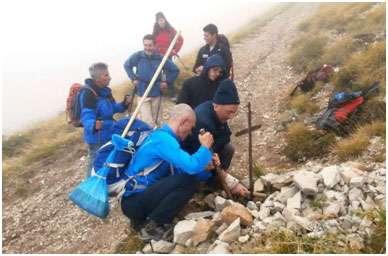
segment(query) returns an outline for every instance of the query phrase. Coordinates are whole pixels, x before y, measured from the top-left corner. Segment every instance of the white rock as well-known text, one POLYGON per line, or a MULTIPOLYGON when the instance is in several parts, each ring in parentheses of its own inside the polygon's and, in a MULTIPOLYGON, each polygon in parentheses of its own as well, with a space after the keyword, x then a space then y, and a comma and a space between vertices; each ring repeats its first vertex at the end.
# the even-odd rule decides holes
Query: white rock
POLYGON ((213 254, 229 254, 230 252, 229 248, 229 244, 219 240, 216 240, 209 248, 208 252, 206 253, 213 254))
POLYGON ((343 171, 341 173, 342 178, 343 178, 346 183, 349 183, 352 178, 357 177, 361 175, 362 175, 362 171, 359 170, 352 167, 342 167, 343 171))
POLYGON ((161 240, 157 241, 151 240, 151 244, 153 249, 153 252, 159 253, 163 253, 165 254, 169 253, 173 250, 175 245, 172 243, 165 241, 161 240))
POLYGON ((150 243, 147 243, 142 250, 143 253, 148 254, 152 253, 153 251, 151 246, 150 243))
POLYGON ((196 225, 196 221, 192 220, 184 220, 177 223, 174 228, 174 243, 185 245, 186 242, 194 233, 196 225))
POLYGON ((259 212, 256 210, 250 210, 250 212, 254 218, 259 218, 259 212))
POLYGON ((340 182, 341 178, 340 174, 340 170, 338 166, 334 165, 323 168, 320 174, 322 176, 323 180, 325 186, 329 188, 333 188, 334 186, 340 182))
POLYGON ((246 236, 240 236, 238 239, 239 242, 242 243, 246 243, 249 239, 249 235, 244 235, 246 236))
POLYGON ((351 178, 350 183, 349 183, 351 187, 358 187, 358 188, 362 187, 362 186, 366 181, 366 179, 362 176, 359 176, 351 178))
POLYGON ((305 195, 313 195, 317 193, 318 191, 317 183, 321 178, 321 176, 312 172, 304 171, 300 171, 294 175, 293 179, 295 183, 302 191, 305 195))
POLYGON ((254 184, 254 192, 263 192, 264 190, 264 184, 263 182, 260 178, 256 180, 254 184))
POLYGON ((263 220, 263 223, 268 225, 274 227, 278 228, 283 227, 286 225, 286 219, 278 212, 273 216, 268 217, 263 220))
POLYGON ((325 193, 324 194, 329 201, 338 201, 344 203, 346 202, 346 195, 344 193, 335 191, 333 190, 327 190, 323 192, 325 193))
POLYGON ((341 204, 337 202, 333 202, 335 203, 332 203, 328 206, 323 209, 323 214, 328 217, 338 217, 339 211, 340 213, 341 205, 341 204))
POLYGON ((256 219, 253 224, 252 226, 253 232, 256 232, 265 230, 266 228, 265 224, 261 221, 259 221, 256 219))
POLYGON ((287 208, 292 209, 301 210, 302 196, 300 191, 293 196, 293 197, 288 199, 287 202, 287 208))
POLYGON ((190 220, 196 220, 202 218, 212 217, 215 213, 214 211, 203 211, 201 212, 194 212, 189 214, 185 216, 185 219, 190 220))
POLYGON ((279 194, 275 197, 275 201, 276 200, 283 204, 286 204, 288 198, 290 198, 294 196, 298 191, 299 190, 295 187, 282 187, 279 194))
POLYGON ((237 239, 240 235, 241 231, 240 222, 240 218, 237 218, 228 228, 219 235, 218 239, 225 242, 231 242, 237 239))
POLYGON ((257 206, 256 206, 255 202, 251 201, 248 201, 247 206, 248 209, 251 210, 258 210, 257 206))
POLYGON ((224 198, 219 196, 215 196, 217 197, 214 200, 215 205, 215 209, 218 211, 222 211, 222 209, 226 207, 227 200, 224 198))
POLYGON ((350 189, 348 193, 348 197, 350 202, 354 201, 358 201, 363 199, 363 194, 361 190, 357 188, 353 188, 351 189, 350 189))
POLYGON ((259 218, 260 220, 264 220, 266 218, 270 215, 270 208, 266 207, 265 208, 262 204, 260 211, 259 212, 259 218))
POLYGON ((280 212, 284 209, 285 205, 279 202, 275 201, 274 204, 273 210, 276 212, 280 212))

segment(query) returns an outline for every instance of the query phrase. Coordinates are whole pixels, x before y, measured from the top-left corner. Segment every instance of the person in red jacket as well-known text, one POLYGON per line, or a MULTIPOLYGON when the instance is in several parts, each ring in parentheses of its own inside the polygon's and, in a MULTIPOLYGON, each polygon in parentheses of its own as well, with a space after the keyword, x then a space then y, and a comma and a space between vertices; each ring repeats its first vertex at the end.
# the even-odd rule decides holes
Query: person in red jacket
MULTIPOLYGON (((176 35, 176 31, 170 24, 167 20, 162 12, 156 13, 156 18, 153 30, 153 34, 155 41, 155 49, 160 55, 164 56, 171 42, 176 35)), ((173 56, 179 57, 178 53, 182 46, 183 42, 183 37, 179 36, 173 48, 169 57, 171 60, 173 56)), ((176 91, 175 86, 170 86, 168 89, 168 94, 172 102, 177 102, 176 91)), ((162 70, 162 77, 164 76, 164 72, 162 70)))
MULTIPOLYGON (((156 50, 163 56, 166 53, 171 41, 172 41, 176 33, 176 31, 170 24, 167 20, 162 12, 158 12, 157 14, 156 12, 156 18, 153 30, 153 35, 155 39, 156 50)), ((170 57, 175 56, 177 55, 182 46, 183 42, 183 37, 179 36, 170 55, 170 57)))

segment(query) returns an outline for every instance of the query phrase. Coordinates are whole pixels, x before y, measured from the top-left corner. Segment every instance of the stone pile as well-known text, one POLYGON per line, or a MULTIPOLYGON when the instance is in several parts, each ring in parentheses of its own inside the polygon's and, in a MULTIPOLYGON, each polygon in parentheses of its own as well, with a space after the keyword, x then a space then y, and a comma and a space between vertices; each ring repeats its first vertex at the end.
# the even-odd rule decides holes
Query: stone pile
POLYGON ((366 217, 362 217, 364 212, 380 208, 385 208, 385 165, 376 163, 369 167, 356 162, 347 162, 339 165, 324 166, 308 164, 298 170, 282 174, 276 174, 270 173, 255 181, 255 193, 269 192, 263 201, 249 201, 245 206, 241 204, 214 194, 208 195, 205 200, 211 210, 207 211, 191 213, 175 225, 173 242, 153 241, 145 246, 142 253, 183 253, 185 248, 196 248, 197 253, 230 253, 232 243, 244 244, 257 234, 273 230, 287 229, 297 235, 305 235, 316 238, 329 234, 338 234, 339 239, 355 248, 362 248, 364 239, 373 231, 374 223, 366 217))

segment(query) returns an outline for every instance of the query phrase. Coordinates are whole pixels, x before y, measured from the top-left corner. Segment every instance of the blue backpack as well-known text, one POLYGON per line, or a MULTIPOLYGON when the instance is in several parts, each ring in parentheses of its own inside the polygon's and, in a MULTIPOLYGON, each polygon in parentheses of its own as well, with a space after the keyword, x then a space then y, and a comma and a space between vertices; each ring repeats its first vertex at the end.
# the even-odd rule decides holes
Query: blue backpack
MULTIPOLYGON (((118 151, 113 162, 114 163, 109 163, 110 170, 107 176, 106 180, 109 190, 109 194, 112 196, 117 194, 120 186, 124 182, 128 179, 124 172, 131 160, 133 155, 134 151, 128 150, 118 151)), ((130 140, 134 145, 135 150, 139 147, 152 131, 152 128, 148 124, 136 118, 125 138, 130 140)), ((93 165, 92 175, 96 175, 96 172, 106 164, 106 160, 110 153, 114 148, 112 141, 109 141, 98 149, 93 165)), ((121 135, 129 119, 130 118, 126 117, 117 121, 113 127, 113 134, 121 135)))

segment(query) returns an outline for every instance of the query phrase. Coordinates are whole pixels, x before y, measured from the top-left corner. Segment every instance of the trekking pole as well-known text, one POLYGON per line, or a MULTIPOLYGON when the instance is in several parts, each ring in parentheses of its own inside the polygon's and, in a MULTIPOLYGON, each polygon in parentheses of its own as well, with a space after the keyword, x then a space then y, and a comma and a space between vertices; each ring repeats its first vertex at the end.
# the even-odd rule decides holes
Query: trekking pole
POLYGON ((141 105, 143 104, 145 100, 152 88, 161 71, 171 52, 181 32, 179 31, 178 31, 173 39, 170 44, 170 45, 163 58, 152 78, 146 90, 141 98, 139 103, 138 103, 136 108, 130 119, 127 124, 121 136, 121 137, 125 137, 129 130, 137 115, 140 110, 141 105))
POLYGON ((251 121, 251 104, 249 101, 247 105, 248 109, 248 113, 247 111, 248 119, 248 161, 249 165, 248 169, 249 173, 249 184, 250 196, 250 200, 254 199, 253 198, 253 174, 252 155, 252 140, 251 121))
POLYGON ((131 100, 129 105, 127 109, 127 114, 128 112, 127 116, 129 116, 131 112, 132 108, 135 95, 137 89, 136 85, 132 91, 131 96, 131 100))
POLYGON ((159 97, 158 103, 156 115, 155 120, 155 128, 159 126, 158 121, 159 114, 161 106, 163 94, 161 94, 160 99, 159 97))

